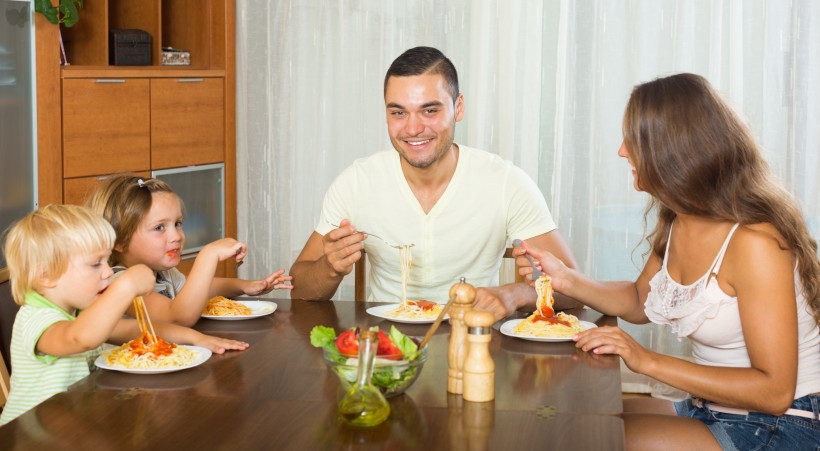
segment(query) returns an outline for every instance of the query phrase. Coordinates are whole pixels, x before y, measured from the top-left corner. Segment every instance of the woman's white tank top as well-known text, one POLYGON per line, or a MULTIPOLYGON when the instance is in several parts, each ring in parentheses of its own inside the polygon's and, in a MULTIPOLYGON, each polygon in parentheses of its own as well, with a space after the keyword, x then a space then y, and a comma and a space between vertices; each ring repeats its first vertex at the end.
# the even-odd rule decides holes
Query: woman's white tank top
MULTIPOLYGON (((671 226, 662 267, 650 281, 650 288, 645 305, 645 313, 652 322, 660 324, 669 324, 677 336, 690 338, 695 362, 703 365, 734 367, 751 367, 738 308, 738 299, 724 293, 715 279, 719 272, 730 240, 739 225, 735 224, 729 233, 707 273, 690 285, 680 285, 669 276, 667 266, 672 230, 671 226)), ((795 265, 794 277, 798 317, 798 342, 799 356, 796 398, 820 391, 820 332, 802 290, 799 274, 795 265)), ((750 325, 745 327, 773 327, 770 325, 750 325)))

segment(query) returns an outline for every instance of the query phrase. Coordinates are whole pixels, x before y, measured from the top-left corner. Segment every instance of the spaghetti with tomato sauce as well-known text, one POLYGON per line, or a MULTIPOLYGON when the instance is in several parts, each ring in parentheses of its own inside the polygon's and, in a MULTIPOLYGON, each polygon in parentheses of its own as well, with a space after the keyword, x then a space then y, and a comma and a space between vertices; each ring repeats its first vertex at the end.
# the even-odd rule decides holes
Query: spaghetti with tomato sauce
POLYGON ((562 338, 571 337, 584 330, 575 316, 561 312, 556 315, 553 308, 554 304, 553 291, 551 285, 551 277, 542 274, 535 283, 537 298, 535 312, 517 325, 512 331, 517 334, 528 335, 542 337, 562 338))
POLYGON ((141 336, 111 350, 106 359, 110 365, 135 369, 148 369, 174 367, 189 365, 194 362, 197 356, 197 351, 168 342, 158 336, 153 343, 148 333, 144 332, 141 336))
POLYGON ((227 298, 223 296, 216 296, 216 297, 209 299, 203 311, 203 315, 216 316, 247 316, 253 313, 252 309, 240 303, 227 298))
POLYGON ((392 311, 385 313, 385 316, 408 319, 435 319, 441 311, 443 306, 435 302, 427 300, 416 300, 418 301, 405 300, 405 302, 401 303, 398 308, 392 311))

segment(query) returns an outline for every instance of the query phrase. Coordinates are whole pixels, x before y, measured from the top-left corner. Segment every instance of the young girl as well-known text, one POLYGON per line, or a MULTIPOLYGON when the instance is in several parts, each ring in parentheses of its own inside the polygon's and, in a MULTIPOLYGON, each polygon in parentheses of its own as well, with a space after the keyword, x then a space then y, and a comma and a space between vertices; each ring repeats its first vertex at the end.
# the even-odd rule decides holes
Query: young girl
MULTIPOLYGON (((549 253, 524 245, 515 255, 530 254, 552 278, 553 288, 598 310, 635 323, 655 322, 671 325, 673 331, 692 340, 694 363, 646 350, 619 328, 605 327, 588 330, 575 337, 577 347, 598 354, 618 354, 630 369, 690 393, 692 397, 676 404, 658 399, 630 399, 624 401, 624 422, 628 449, 816 449, 820 441, 820 330, 820 268, 815 240, 810 236, 796 201, 774 180, 749 129, 704 78, 690 74, 680 74, 636 86, 628 102, 623 123, 624 142, 618 153, 632 165, 635 189, 651 194, 650 209, 658 210, 657 225, 647 239, 651 247, 649 258, 636 282, 599 282, 567 267, 549 253)), ((520 274, 532 274, 525 257, 516 258, 520 274)))
POLYGON ((275 289, 291 289, 290 279, 281 269, 260 280, 247 280, 213 277, 218 263, 232 258, 241 263, 247 251, 246 245, 231 238, 226 238, 209 243, 199 253, 187 278, 176 268, 180 261, 185 238, 183 231, 184 206, 181 200, 165 182, 157 179, 145 179, 129 174, 115 176, 104 181, 95 193, 85 203, 106 218, 114 228, 117 236, 110 262, 116 273, 135 264, 144 264, 154 271, 156 278, 156 288, 144 299, 151 318, 190 326, 197 322, 208 300, 214 296, 261 295, 275 289))
MULTIPOLYGON (((112 271, 107 262, 115 237, 113 229, 102 217, 85 207, 66 205, 50 205, 31 213, 22 219, 9 230, 4 249, 10 275, 13 298, 21 307, 15 319, 12 336, 11 351, 12 370, 10 397, 0 417, 0 424, 6 423, 89 374, 90 366, 99 354, 98 347, 107 340, 118 345, 140 336, 140 330, 135 320, 123 320, 122 316, 135 297, 151 291, 154 285, 154 274, 145 265, 136 265, 123 272, 116 282, 111 283, 112 271)), ((241 350, 247 348, 247 343, 208 336, 188 328, 154 322, 157 334, 171 342, 192 344, 208 348, 217 353, 230 349, 241 350)))

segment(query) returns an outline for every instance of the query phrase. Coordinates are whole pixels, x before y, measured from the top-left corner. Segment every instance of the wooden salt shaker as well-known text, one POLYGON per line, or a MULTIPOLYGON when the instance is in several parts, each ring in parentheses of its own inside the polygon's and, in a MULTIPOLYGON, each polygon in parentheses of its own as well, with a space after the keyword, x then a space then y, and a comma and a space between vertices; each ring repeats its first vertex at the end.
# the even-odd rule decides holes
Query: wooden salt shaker
POLYGON ((466 354, 467 336, 467 328, 464 322, 465 313, 472 310, 476 294, 475 288, 466 282, 464 277, 461 277, 459 282, 452 286, 449 293, 450 299, 453 299, 449 314, 450 318, 451 332, 448 357, 449 368, 447 392, 458 394, 462 394, 463 384, 463 365, 466 354))
POLYGON ((484 311, 470 311, 465 314, 464 320, 466 324, 468 333, 467 338, 467 353, 463 367, 463 396, 466 401, 479 402, 493 401, 494 397, 494 363, 489 353, 489 343, 491 339, 491 327, 495 321, 494 314, 484 311))

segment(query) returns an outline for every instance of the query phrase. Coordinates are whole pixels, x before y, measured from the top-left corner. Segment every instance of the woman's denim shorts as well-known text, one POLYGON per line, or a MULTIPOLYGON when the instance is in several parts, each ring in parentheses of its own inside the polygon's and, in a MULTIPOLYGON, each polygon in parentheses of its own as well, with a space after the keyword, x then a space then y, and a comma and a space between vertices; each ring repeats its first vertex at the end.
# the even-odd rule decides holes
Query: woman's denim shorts
MULTIPOLYGON (((691 397, 674 404, 678 415, 692 418, 702 421, 710 430, 724 450, 762 450, 766 449, 779 450, 820 450, 820 420, 789 415, 775 416, 757 412, 751 412, 746 415, 731 414, 712 411, 707 408, 694 405, 691 397)), ((790 408, 814 412, 816 419, 820 412, 820 394, 811 394, 795 400, 790 408)))

